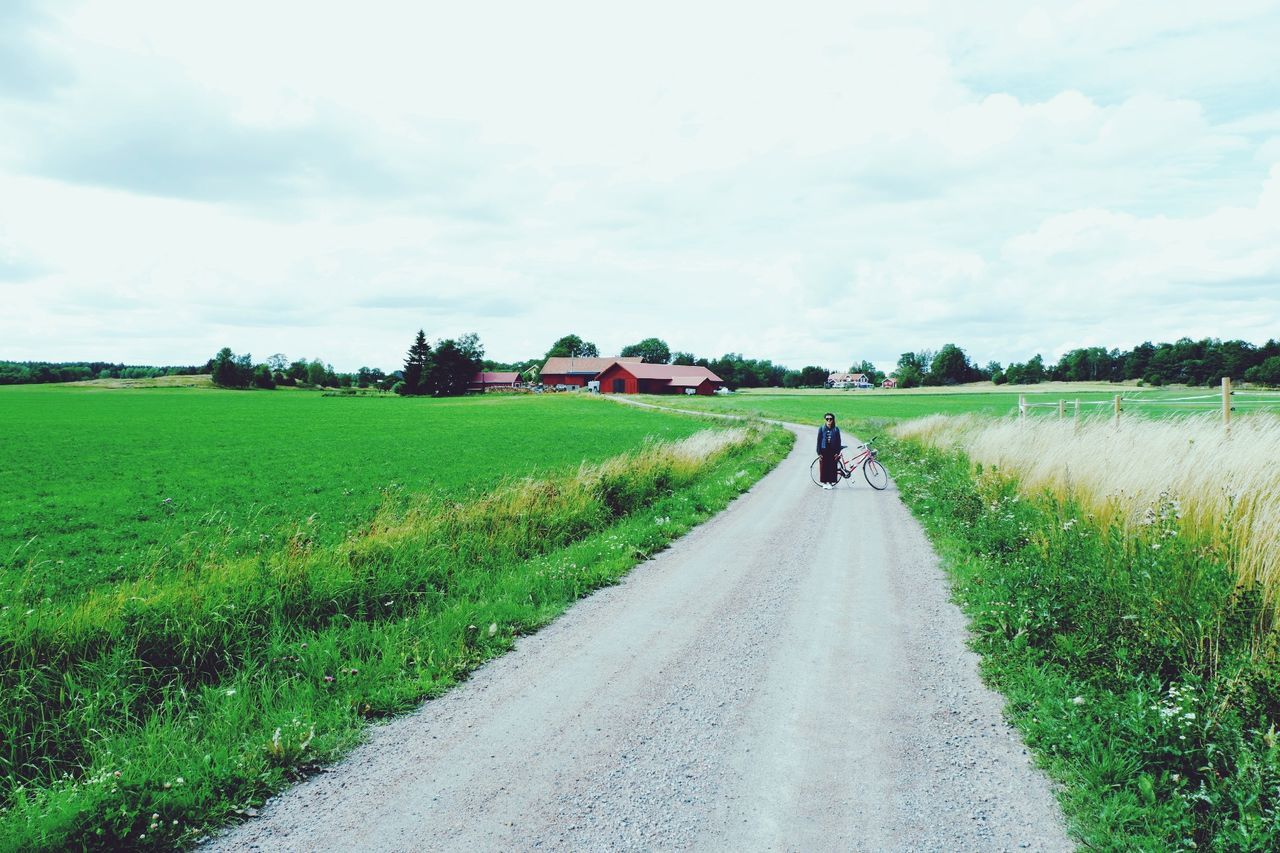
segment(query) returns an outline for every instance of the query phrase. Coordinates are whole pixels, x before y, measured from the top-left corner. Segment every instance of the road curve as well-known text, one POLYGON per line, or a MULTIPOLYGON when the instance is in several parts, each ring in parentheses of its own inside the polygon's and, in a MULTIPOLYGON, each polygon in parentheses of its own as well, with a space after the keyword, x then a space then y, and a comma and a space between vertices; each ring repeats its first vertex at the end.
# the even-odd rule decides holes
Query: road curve
POLYGON ((1073 850, 1050 787, 1001 715, 1002 699, 981 684, 963 624, 929 543, 891 487, 878 493, 856 478, 828 493, 809 481, 812 435, 807 428, 786 460, 726 510, 635 570, 619 585, 600 591, 444 696, 374 730, 369 740, 338 765, 271 800, 259 817, 210 841, 208 850, 418 850, 1073 850))

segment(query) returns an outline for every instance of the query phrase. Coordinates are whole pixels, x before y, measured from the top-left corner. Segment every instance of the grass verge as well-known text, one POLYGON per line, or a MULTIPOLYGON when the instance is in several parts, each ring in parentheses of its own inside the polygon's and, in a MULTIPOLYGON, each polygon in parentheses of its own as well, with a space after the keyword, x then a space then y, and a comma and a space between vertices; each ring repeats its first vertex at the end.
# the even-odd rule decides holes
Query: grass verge
POLYGON ((902 497, 925 526, 951 576, 954 598, 967 614, 985 678, 1008 698, 1007 713, 1043 766, 1060 785, 1060 798, 1074 835, 1092 850, 1280 850, 1280 735, 1280 670, 1276 666, 1275 634, 1256 631, 1263 604, 1258 588, 1240 588, 1225 538, 1184 530, 1177 506, 1168 495, 1151 505, 1147 524, 1130 525, 1121 516, 1099 516, 1067 493, 1024 490, 1004 471, 973 464, 963 453, 885 436, 881 457, 894 475, 902 497))
POLYGON ((784 430, 752 427, 701 433, 557 476, 510 481, 468 503, 424 499, 389 502, 370 524, 335 547, 317 547, 304 526, 277 550, 121 584, 64 606, 6 612, 0 623, 0 683, 7 701, 0 711, 4 797, 0 813, 0 849, 167 848, 188 843, 211 827, 250 813, 270 794, 357 743, 366 719, 403 711, 440 692, 590 591, 618 580, 631 567, 728 504, 787 454, 793 437, 784 430))

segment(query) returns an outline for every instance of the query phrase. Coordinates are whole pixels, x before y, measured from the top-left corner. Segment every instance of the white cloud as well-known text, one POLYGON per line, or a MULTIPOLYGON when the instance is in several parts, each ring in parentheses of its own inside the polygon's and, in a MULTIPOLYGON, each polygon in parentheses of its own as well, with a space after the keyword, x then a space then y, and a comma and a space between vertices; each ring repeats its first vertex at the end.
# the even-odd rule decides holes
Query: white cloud
POLYGON ((733 350, 790 364, 894 361, 901 351, 957 342, 979 361, 1022 359, 1088 339, 1117 347, 1181 334, 1266 338, 1276 326, 1280 271, 1275 258, 1280 121, 1269 93, 1280 14, 1267 3, 1174 4, 1086 2, 966 7, 937 3, 803 3, 793 8, 658 4, 623 12, 586 3, 558 2, 505 8, 382 3, 360 11, 290 2, 186 7, 162 2, 87 3, 50 20, 19 8, 6 31, 23 33, 9 66, 25 69, 22 85, 0 93, 0 287, 21 316, 0 320, 1 357, 200 361, 218 348, 324 356, 340 368, 395 365, 419 325, 436 337, 476 330, 496 358, 533 356, 570 330, 613 350, 650 333, 703 355, 733 350))

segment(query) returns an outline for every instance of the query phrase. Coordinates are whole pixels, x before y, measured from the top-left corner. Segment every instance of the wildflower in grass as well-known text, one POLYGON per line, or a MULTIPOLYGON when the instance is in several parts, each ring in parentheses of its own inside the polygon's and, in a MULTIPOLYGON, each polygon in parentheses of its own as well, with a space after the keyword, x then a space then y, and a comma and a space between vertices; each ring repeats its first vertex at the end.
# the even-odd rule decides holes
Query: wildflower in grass
POLYGON ((234 696, 238 691, 234 688, 228 688, 225 692, 225 696, 234 696))
POLYGON ((325 675, 323 678, 325 683, 331 683, 334 681, 334 677, 329 675, 325 675))

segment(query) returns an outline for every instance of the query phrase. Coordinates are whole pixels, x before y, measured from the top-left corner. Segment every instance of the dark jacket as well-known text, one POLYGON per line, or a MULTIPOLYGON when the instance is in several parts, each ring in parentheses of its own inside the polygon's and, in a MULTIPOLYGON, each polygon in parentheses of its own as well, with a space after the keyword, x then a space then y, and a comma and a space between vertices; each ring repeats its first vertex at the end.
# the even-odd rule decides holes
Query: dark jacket
POLYGON ((834 427, 830 428, 831 436, 828 442, 826 433, 828 428, 823 425, 818 428, 817 445, 817 451, 818 455, 829 454, 833 455, 839 452, 842 446, 842 439, 840 431, 838 427, 834 427))

